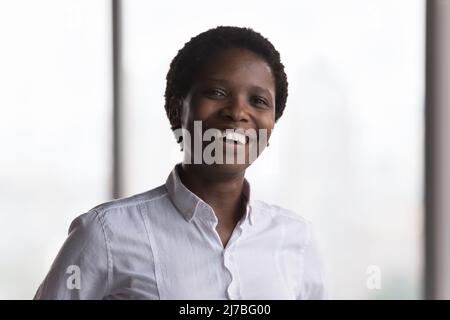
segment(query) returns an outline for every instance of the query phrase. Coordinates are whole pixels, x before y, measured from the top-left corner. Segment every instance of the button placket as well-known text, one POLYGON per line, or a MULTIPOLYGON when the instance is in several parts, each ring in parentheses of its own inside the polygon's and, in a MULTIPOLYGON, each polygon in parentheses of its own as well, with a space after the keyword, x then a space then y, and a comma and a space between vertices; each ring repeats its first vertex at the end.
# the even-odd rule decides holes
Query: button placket
POLYGON ((231 281, 229 285, 228 286, 227 291, 229 298, 233 300, 235 299, 239 299, 239 277, 237 267, 235 263, 233 250, 234 244, 232 246, 224 250, 224 264, 227 269, 230 273, 231 277, 231 281))
POLYGON ((231 266, 228 268, 231 274, 231 281, 227 289, 228 295, 230 299, 236 299, 238 298, 237 294, 236 277, 234 268, 230 265, 229 266, 231 266))
POLYGON ((234 249, 236 245, 239 241, 243 233, 247 226, 248 222, 247 220, 239 221, 232 233, 232 234, 225 248, 222 247, 222 242, 218 233, 216 229, 217 221, 215 218, 214 213, 209 207, 202 203, 199 206, 199 216, 211 229, 214 233, 218 242, 223 251, 224 267, 229 272, 230 276, 230 282, 226 290, 229 298, 233 300, 240 299, 239 276, 238 271, 236 263, 235 265, 234 249))

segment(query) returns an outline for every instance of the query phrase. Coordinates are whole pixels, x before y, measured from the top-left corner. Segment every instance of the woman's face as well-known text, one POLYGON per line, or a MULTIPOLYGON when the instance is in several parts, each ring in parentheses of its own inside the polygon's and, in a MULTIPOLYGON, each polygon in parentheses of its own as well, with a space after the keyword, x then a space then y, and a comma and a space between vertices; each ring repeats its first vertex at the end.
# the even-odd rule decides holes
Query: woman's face
MULTIPOLYGON (((202 134, 211 127, 222 131, 226 129, 238 129, 242 131, 253 129, 258 134, 252 142, 254 146, 258 144, 258 140, 262 140, 260 133, 266 133, 269 138, 275 122, 275 81, 270 67, 264 60, 254 53, 246 49, 236 48, 230 48, 218 53, 210 59, 196 78, 189 92, 183 101, 181 116, 181 127, 188 130, 190 134, 192 150, 194 149, 194 121, 201 121, 202 134)), ((245 152, 245 163, 221 164, 212 164, 217 170, 224 170, 229 173, 245 170, 250 165, 249 158, 249 149, 251 145, 248 140, 243 144, 220 139, 224 142, 224 155, 227 147, 235 154, 237 161, 237 152, 245 152)), ((264 141, 258 152, 258 156, 266 145, 264 141)), ((202 150, 211 142, 205 141, 202 145, 202 150)), ((192 154, 187 156, 195 163, 192 154)))

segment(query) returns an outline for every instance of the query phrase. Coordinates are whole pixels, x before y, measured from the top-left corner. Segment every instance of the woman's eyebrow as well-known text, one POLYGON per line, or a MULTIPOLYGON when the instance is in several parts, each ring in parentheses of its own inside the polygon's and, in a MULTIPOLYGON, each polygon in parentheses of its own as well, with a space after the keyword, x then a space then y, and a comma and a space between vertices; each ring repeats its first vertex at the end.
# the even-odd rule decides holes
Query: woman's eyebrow
POLYGON ((229 81, 224 79, 210 78, 206 78, 201 82, 208 82, 206 81, 214 82, 225 83, 227 84, 231 82, 229 81))
POLYGON ((268 96, 272 97, 272 95, 270 91, 270 90, 267 89, 259 86, 251 86, 252 89, 258 92, 264 93, 270 95, 268 96))
MULTIPOLYGON (((201 82, 214 82, 226 84, 231 84, 231 81, 224 79, 210 78, 206 78, 201 82)), ((272 95, 269 89, 259 86, 255 85, 251 85, 250 88, 251 89, 256 91, 265 93, 270 95, 271 97, 272 95)))

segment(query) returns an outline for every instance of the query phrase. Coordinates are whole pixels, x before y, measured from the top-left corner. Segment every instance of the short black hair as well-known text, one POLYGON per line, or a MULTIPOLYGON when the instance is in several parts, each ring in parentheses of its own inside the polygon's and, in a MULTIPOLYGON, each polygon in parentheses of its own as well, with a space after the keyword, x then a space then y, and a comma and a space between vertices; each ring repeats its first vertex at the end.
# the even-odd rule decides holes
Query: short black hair
POLYGON ((250 28, 227 26, 220 26, 206 31, 190 39, 178 52, 172 61, 166 78, 165 103, 165 110, 170 121, 172 130, 180 128, 172 123, 171 114, 173 114, 173 104, 170 102, 171 98, 184 98, 190 90, 194 80, 203 67, 213 55, 221 50, 231 48, 241 48, 249 50, 260 56, 267 62, 271 69, 275 80, 275 122, 279 119, 284 111, 288 93, 288 86, 287 77, 284 70, 284 66, 281 62, 279 53, 270 41, 259 33, 250 28))

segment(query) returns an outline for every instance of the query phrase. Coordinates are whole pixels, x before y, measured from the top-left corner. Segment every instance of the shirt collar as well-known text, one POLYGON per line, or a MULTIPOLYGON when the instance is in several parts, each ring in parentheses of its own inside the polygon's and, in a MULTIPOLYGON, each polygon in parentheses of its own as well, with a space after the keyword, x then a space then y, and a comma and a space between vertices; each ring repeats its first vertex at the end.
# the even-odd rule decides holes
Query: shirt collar
MULTIPOLYGON (((182 163, 177 163, 167 178, 165 185, 169 196, 174 205, 189 223, 199 212, 205 212, 209 211, 214 217, 209 216, 210 219, 217 221, 217 219, 213 213, 213 209, 195 194, 188 189, 181 181, 178 170, 180 169, 182 163), (203 207, 203 211, 199 209, 203 207)), ((241 221, 248 221, 251 226, 254 223, 253 218, 252 206, 253 200, 251 196, 251 192, 250 185, 247 179, 244 178, 243 193, 247 203, 245 214, 241 221)), ((201 217, 209 217, 200 214, 201 217)))

